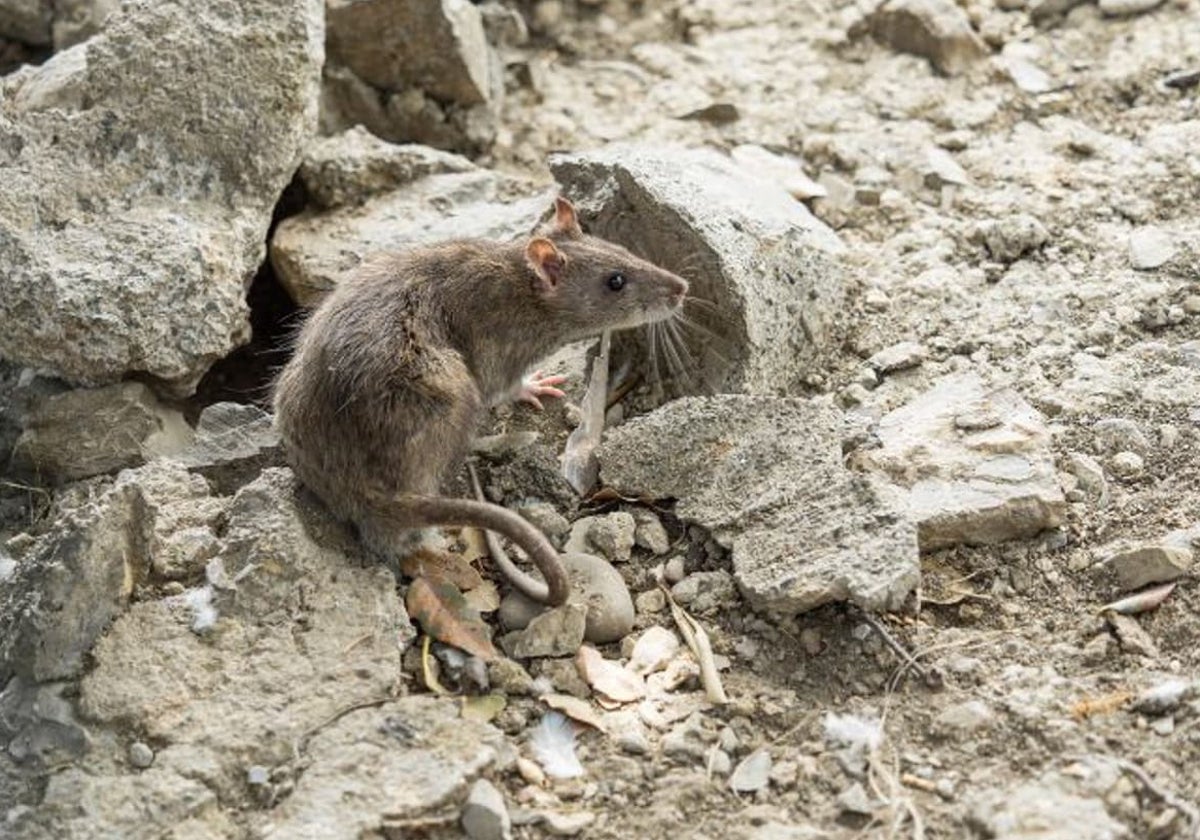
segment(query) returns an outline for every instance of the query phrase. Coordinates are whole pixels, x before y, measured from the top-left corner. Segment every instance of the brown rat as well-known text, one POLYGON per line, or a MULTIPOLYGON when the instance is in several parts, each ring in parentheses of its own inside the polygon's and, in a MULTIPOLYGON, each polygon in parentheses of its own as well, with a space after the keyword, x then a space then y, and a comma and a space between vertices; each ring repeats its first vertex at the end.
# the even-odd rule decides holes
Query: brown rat
POLYGON ((523 372, 562 346, 609 329, 629 328, 670 317, 679 311, 688 288, 686 281, 604 240, 582 234, 573 205, 559 197, 550 229, 522 241, 459 240, 415 249, 366 264, 340 284, 318 306, 300 332, 296 351, 276 382, 274 401, 277 424, 294 473, 337 515, 355 523, 367 546, 388 556, 400 555, 413 546, 410 530, 442 525, 467 525, 498 531, 523 548, 546 578, 544 586, 503 561, 500 568, 527 596, 556 605, 566 601, 570 586, 556 551, 543 534, 514 512, 494 504, 437 495, 443 481, 459 468, 486 408, 516 394, 536 402, 537 395, 556 395, 554 378, 535 380, 520 389, 523 372))

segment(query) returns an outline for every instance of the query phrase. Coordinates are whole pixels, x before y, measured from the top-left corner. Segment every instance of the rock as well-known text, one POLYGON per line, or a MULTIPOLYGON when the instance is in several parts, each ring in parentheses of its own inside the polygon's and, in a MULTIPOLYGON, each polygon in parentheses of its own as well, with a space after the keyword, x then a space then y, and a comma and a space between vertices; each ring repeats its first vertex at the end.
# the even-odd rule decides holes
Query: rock
POLYGON ((1099 0, 1098 7, 1103 14, 1110 16, 1135 16, 1152 10, 1163 4, 1163 0, 1099 0))
MULTIPOLYGON (((631 631, 635 616, 632 598, 619 572, 601 558, 587 554, 570 551, 560 555, 572 585, 569 603, 583 605, 586 610, 586 627, 583 639, 594 644, 605 644, 621 639, 631 631)), ((498 614, 504 627, 511 629, 524 629, 544 607, 513 590, 502 601, 498 614)))
POLYGON ((586 517, 576 522, 567 545, 567 551, 584 552, 590 548, 599 551, 611 562, 626 562, 630 560, 632 549, 635 543, 636 522, 631 514, 623 511, 618 511, 602 516, 586 517))
POLYGON ((668 583, 673 584, 680 582, 684 579, 686 572, 684 559, 681 555, 676 555, 671 558, 665 563, 663 568, 664 578, 668 583))
POLYGON ((881 419, 877 431, 880 447, 860 453, 863 464, 881 470, 908 491, 909 509, 918 524, 921 551, 929 551, 959 543, 988 544, 1026 537, 1061 523, 1066 503, 1056 477, 1048 432, 1040 414, 1011 389, 988 390, 975 374, 955 374, 939 380, 930 390, 881 419), (988 414, 1000 419, 999 425, 973 430, 958 428, 957 416, 988 414))
POLYGON ((1135 590, 1152 583, 1162 583, 1176 580, 1186 575, 1192 566, 1194 555, 1192 541, 1193 533, 1188 531, 1179 531, 1166 535, 1160 542, 1109 548, 1105 552, 1104 565, 1116 574, 1119 585, 1123 591, 1135 590))
POLYGON ((551 157, 551 171, 577 205, 586 230, 649 256, 665 268, 683 271, 692 282, 691 294, 712 303, 716 318, 706 309, 688 313, 703 329, 683 332, 695 368, 686 372, 692 390, 704 386, 715 392, 776 393, 804 380, 818 359, 833 349, 836 322, 843 302, 843 270, 835 257, 845 249, 834 233, 780 187, 748 179, 732 160, 712 150, 614 144, 597 151, 551 157))
POLYGON ((637 614, 651 614, 661 612, 666 606, 666 602, 665 597, 661 590, 656 588, 639 593, 635 599, 635 606, 637 614))
POLYGON ((1056 18, 1065 14, 1077 6, 1084 4, 1088 0, 1029 0, 1029 16, 1035 23, 1042 25, 1056 18))
POLYGON ((737 604, 737 589, 732 576, 723 570, 693 573, 671 587, 671 593, 676 602, 697 614, 708 614, 720 609, 729 608, 737 604))
POLYGON ((991 837, 1003 837, 1007 840, 1120 840, 1129 836, 1124 826, 1110 817, 1101 798, 1087 798, 1068 791, 1068 782, 1056 774, 1046 774, 1042 779, 1022 783, 1008 789, 987 790, 973 797, 967 822, 973 829, 991 837))
POLYGON ((921 56, 928 59, 939 72, 948 75, 957 75, 964 72, 989 52, 975 33, 965 12, 949 0, 886 0, 871 13, 866 23, 875 38, 892 49, 921 56))
POLYGON ((318 208, 325 209, 361 204, 374 196, 386 193, 430 175, 467 172, 476 169, 475 165, 462 156, 415 144, 393 144, 376 137, 360 125, 334 136, 316 139, 306 151, 298 173, 308 197, 318 208))
POLYGON ((600 453, 602 481, 625 494, 678 499, 676 515, 709 529, 719 544, 730 549, 738 588, 753 608, 788 614, 804 611, 831 601, 852 600, 868 609, 896 609, 916 584, 919 577, 915 530, 892 491, 866 476, 851 473, 842 465, 842 418, 833 407, 799 399, 723 395, 677 400, 609 432, 600 453))
POLYGON ((500 641, 502 647, 509 656, 520 659, 543 657, 561 657, 574 655, 585 640, 585 609, 577 604, 569 602, 565 605, 547 611, 533 617, 524 629, 507 634, 500 641))
POLYGON ((920 365, 926 357, 927 352, 924 346, 917 342, 908 341, 893 345, 876 353, 866 361, 874 370, 881 374, 895 372, 913 368, 920 365))
POLYGON ((846 813, 864 816, 872 816, 883 807, 884 803, 868 794, 865 788, 861 782, 854 782, 838 794, 836 801, 839 808, 846 813))
MULTIPOLYGON (((400 653, 413 633, 397 596, 392 573, 364 561, 351 534, 296 488, 288 470, 270 469, 230 500, 220 558, 227 574, 213 601, 219 616, 215 630, 202 638, 193 633, 185 599, 145 597, 128 607, 91 649, 91 667, 77 689, 82 715, 102 731, 134 731, 156 747, 153 766, 137 773, 112 774, 109 750, 92 751, 73 766, 59 767, 35 816, 46 832, 32 836, 138 836, 151 818, 157 826, 191 824, 196 837, 233 837, 234 803, 244 801, 247 767, 280 767, 302 750, 307 767, 293 794, 267 814, 279 837, 340 836, 348 826, 371 826, 418 809, 417 802, 452 802, 469 778, 495 759, 501 738, 491 727, 459 718, 457 709, 426 698, 414 697, 345 714, 347 709, 388 696, 400 679, 400 653)), ((168 462, 155 462, 118 480, 140 482, 139 512, 158 510, 156 527, 187 506, 184 487, 203 480, 168 462)), ((127 552, 145 565, 144 548, 127 552)))
POLYGON ((563 536, 571 531, 571 523, 551 504, 544 502, 533 502, 520 505, 516 509, 519 514, 546 535, 552 539, 563 536))
POLYGON ((757 178, 781 187, 796 199, 802 201, 826 196, 827 192, 825 188, 810 178, 805 172, 799 161, 792 158, 779 155, 753 144, 744 144, 734 147, 730 152, 731 158, 739 165, 757 178))
POLYGON ((297 780, 294 792, 269 813, 270 828, 263 833, 264 840, 285 840, 289 838, 386 836, 393 833, 387 826, 414 818, 430 809, 451 807, 473 776, 496 763, 505 747, 503 735, 492 726, 460 717, 456 707, 429 696, 410 696, 381 706, 349 713, 313 736, 306 755, 311 763, 297 780))
POLYGON ((281 221, 271 240, 270 259, 282 285, 296 302, 305 307, 313 304, 368 255, 456 237, 473 237, 506 240, 527 233, 552 204, 552 194, 530 183, 484 170, 431 175, 406 185, 404 189, 375 196, 360 205, 340 207, 329 211, 307 211, 281 221))
POLYGON ((150 767, 153 762, 154 756, 153 750, 143 742, 139 741, 131 744, 128 755, 130 764, 136 768, 143 769, 150 767))
POLYGON ((55 768, 79 759, 88 752, 90 744, 88 733, 77 719, 71 697, 75 686, 61 682, 35 683, 18 675, 8 681, 0 691, 0 744, 5 745, 5 758, 22 767, 44 774, 55 768))
POLYGON ((51 25, 54 15, 55 3, 50 0, 11 0, 0 5, 0 38, 9 39, 33 46, 45 46, 51 44, 51 25))
POLYGON ((1014 262, 1026 254, 1039 249, 1049 241, 1049 233, 1039 220, 1028 214, 1018 213, 990 223, 983 227, 982 236, 985 246, 994 259, 1007 263, 1014 262))
POLYGON ((751 753, 739 763, 733 771, 729 783, 732 790, 741 793, 749 793, 765 789, 769 783, 772 764, 770 752, 765 748, 760 748, 751 753))
POLYGON ((488 663, 488 681, 494 689, 507 695, 530 695, 535 693, 533 678, 520 664, 510 659, 500 657, 488 663))
POLYGON ((77 384, 100 385, 145 374, 180 394, 189 394, 210 365, 250 338, 244 290, 259 266, 275 202, 295 170, 303 143, 315 128, 315 104, 322 50, 322 3, 317 0, 252 0, 232 15, 221 4, 195 7, 138 0, 125 4, 109 18, 103 32, 40 65, 0 78, 0 135, 8 137, 0 205, 0 261, 6 273, 6 293, 0 297, 0 357, 55 373, 77 384))
POLYGON ((596 820, 596 815, 589 811, 576 811, 568 813, 553 811, 545 811, 541 813, 543 827, 548 834, 559 837, 572 837, 578 835, 596 820))
POLYGON ((93 485, 59 498, 56 525, 28 549, 14 576, 0 585, 0 683, 14 673, 39 682, 77 676, 94 642, 127 607, 134 585, 145 579, 153 553, 168 550, 170 536, 181 526, 203 525, 219 516, 223 504, 210 498, 203 480, 166 461, 158 461, 137 470, 125 472, 111 485, 93 485))
POLYGON ((1141 477, 1145 468, 1144 459, 1135 452, 1123 451, 1113 455, 1109 462, 1113 474, 1122 479, 1131 480, 1141 477))
POLYGON ((925 187, 935 190, 939 190, 947 186, 966 186, 970 184, 970 178, 950 153, 943 149, 935 147, 929 147, 925 149, 923 158, 918 166, 918 171, 925 187))
POLYGON ((635 544, 650 551, 656 555, 663 555, 670 550, 670 538, 664 526, 658 517, 653 511, 643 508, 635 508, 633 514, 636 524, 634 536, 635 544))
POLYGON ((24 431, 14 447, 12 464, 13 468, 42 482, 58 484, 137 466, 154 457, 178 452, 190 442, 192 433, 181 413, 160 403, 146 385, 130 382, 95 389, 75 390, 48 397, 37 403, 26 417, 24 431))
POLYGON ((1152 687, 1141 692, 1132 702, 1133 709, 1144 714, 1161 715, 1174 712, 1180 704, 1195 697, 1200 691, 1200 683, 1176 678, 1163 681, 1152 687))
POLYGON ((981 700, 972 700, 949 706, 940 711, 934 721, 938 729, 948 736, 956 738, 979 731, 992 723, 994 715, 989 706, 981 700))
POLYGON ((1054 89, 1055 83, 1045 71, 1041 69, 1020 45, 1014 42, 1005 46, 1001 60, 1002 66, 1017 87, 1023 92, 1033 94, 1044 94, 1054 89))
MULTIPOLYGON (((1154 226, 1143 226, 1130 233, 1129 242, 1129 256, 1131 266, 1137 270, 1153 270, 1170 261, 1175 254, 1176 247, 1172 238, 1166 231, 1154 226)), ((1153 5, 1158 5, 1161 0, 1157 0, 1153 5)), ((1123 4, 1128 0, 1117 0, 1123 4)))
POLYGON ((1146 453, 1153 449, 1149 440, 1135 421, 1124 418, 1104 418, 1097 421, 1092 427, 1099 451, 1109 453, 1125 450, 1146 453))
POLYGON ((1068 454, 1068 468, 1070 472, 1078 481, 1080 489, 1089 497, 1099 502, 1101 506, 1106 505, 1109 498, 1108 484, 1101 466, 1095 459, 1083 453, 1073 452, 1068 454))
POLYGON ((205 478, 219 495, 232 495, 256 478, 265 467, 282 465, 283 459, 279 437, 273 426, 272 416, 254 405, 223 402, 208 406, 201 412, 191 446, 171 459, 205 478))
POLYGON ((485 779, 479 779, 472 786, 462 810, 461 821, 464 829, 471 840, 508 840, 511 836, 511 821, 502 794, 493 784, 485 779))

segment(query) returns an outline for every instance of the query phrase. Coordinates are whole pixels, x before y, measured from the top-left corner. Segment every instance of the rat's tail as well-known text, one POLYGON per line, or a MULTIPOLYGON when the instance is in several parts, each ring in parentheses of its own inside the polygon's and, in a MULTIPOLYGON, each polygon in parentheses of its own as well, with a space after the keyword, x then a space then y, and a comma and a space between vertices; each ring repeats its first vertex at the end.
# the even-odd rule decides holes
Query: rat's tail
POLYGON ((516 513, 496 504, 441 496, 402 494, 390 498, 379 511, 386 519, 395 519, 399 528, 418 528, 440 526, 471 526, 500 533, 522 548, 536 564, 546 583, 535 580, 515 566, 503 551, 493 551, 493 559, 499 569, 519 591, 536 601, 555 606, 565 603, 569 593, 569 580, 557 551, 540 531, 516 513))

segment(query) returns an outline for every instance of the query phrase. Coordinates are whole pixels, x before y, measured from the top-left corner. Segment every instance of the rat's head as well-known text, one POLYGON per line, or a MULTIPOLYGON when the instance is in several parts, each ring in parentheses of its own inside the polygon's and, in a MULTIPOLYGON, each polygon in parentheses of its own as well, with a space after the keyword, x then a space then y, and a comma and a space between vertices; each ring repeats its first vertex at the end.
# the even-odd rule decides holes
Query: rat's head
POLYGON ((622 246, 582 233, 573 204, 561 197, 555 200, 555 217, 551 228, 543 234, 535 236, 525 246, 525 258, 534 275, 534 292, 564 325, 570 328, 571 338, 595 334, 606 329, 624 329, 670 318, 680 311, 689 286, 684 279, 632 254, 622 246))

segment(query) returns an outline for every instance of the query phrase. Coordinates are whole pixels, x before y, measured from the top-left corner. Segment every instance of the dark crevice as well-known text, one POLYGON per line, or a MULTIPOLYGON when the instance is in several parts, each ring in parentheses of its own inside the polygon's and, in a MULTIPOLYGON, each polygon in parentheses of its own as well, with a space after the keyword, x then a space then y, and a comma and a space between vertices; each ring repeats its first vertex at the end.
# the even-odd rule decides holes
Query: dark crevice
MULTIPOLYGON (((249 287, 247 295, 252 333, 251 340, 214 365, 203 378, 185 408, 185 416, 193 425, 204 407, 224 401, 258 405, 269 409, 271 383, 278 371, 291 355, 290 337, 303 318, 303 310, 294 303, 277 278, 269 259, 264 259, 249 287)), ((299 212, 307 202, 305 192, 298 179, 293 179, 277 202, 267 237, 268 243, 280 221, 299 212)))

